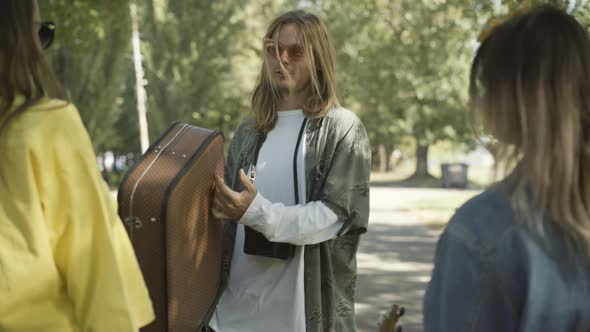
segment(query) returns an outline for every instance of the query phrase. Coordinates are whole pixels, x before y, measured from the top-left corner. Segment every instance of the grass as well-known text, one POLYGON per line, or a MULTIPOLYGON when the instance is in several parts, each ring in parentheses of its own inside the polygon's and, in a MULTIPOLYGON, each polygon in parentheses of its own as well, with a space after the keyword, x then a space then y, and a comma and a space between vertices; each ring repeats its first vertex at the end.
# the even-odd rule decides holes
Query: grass
POLYGON ((412 202, 401 209, 414 214, 429 228, 439 231, 444 229, 448 222, 454 214, 457 208, 458 208, 478 193, 473 191, 464 191, 466 192, 457 193, 453 195, 446 195, 435 198, 431 198, 419 201, 412 202))
POLYGON ((371 185, 377 187, 387 187, 408 188, 408 192, 404 190, 403 198, 392 202, 392 208, 400 212, 413 214, 426 226, 436 231, 442 231, 457 209, 468 200, 482 191, 491 181, 484 181, 488 178, 489 170, 476 169, 469 173, 469 187, 466 189, 446 189, 442 188, 442 182, 440 178, 440 170, 430 169, 432 176, 417 178, 412 176, 413 171, 413 167, 399 167, 396 172, 388 173, 375 173, 371 174, 371 185))
MULTIPOLYGON (((378 186, 411 187, 409 188, 442 188, 441 172, 440 167, 435 167, 438 165, 430 165, 429 171, 430 175, 425 177, 417 177, 413 176, 414 170, 414 165, 412 160, 401 164, 394 172, 382 173, 374 171, 371 175, 371 185, 378 186)), ((468 172, 468 189, 483 189, 492 183, 492 169, 481 167, 469 167, 468 172)))
POLYGON ((428 219, 436 219, 438 214, 446 215, 453 212, 469 199, 480 193, 480 190, 467 190, 463 191, 457 190, 445 190, 443 191, 433 192, 414 198, 405 200, 393 205, 395 209, 401 212, 421 213, 428 214, 428 219))

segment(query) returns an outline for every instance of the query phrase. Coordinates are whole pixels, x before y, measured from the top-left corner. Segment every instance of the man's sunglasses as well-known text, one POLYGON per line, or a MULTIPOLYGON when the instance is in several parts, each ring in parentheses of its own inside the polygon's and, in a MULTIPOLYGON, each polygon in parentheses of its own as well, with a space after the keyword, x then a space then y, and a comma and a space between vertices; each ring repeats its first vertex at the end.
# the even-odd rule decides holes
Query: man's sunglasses
POLYGON ((54 39, 54 37, 56 26, 54 22, 41 22, 40 24, 40 28, 38 32, 41 45, 43 49, 47 49, 52 43, 54 39))
MULTIPOLYGON (((302 45, 295 44, 297 45, 291 45, 286 47, 278 43, 278 52, 280 56, 286 50, 289 57, 294 60, 299 60, 304 57, 305 51, 302 45)), ((269 38, 264 38, 263 43, 264 41, 264 46, 266 53, 270 56, 275 56, 277 53, 277 46, 274 40, 269 38)))

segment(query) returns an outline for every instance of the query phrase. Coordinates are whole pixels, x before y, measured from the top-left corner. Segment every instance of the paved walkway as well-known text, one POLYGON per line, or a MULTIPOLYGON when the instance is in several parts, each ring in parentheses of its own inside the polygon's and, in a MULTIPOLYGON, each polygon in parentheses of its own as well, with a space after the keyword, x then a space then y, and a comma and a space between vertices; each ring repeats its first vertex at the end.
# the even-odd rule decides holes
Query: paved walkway
MULTIPOLYGON (((403 305, 407 310, 402 322, 404 332, 422 332, 422 298, 432 270, 432 261, 439 232, 425 226, 422 215, 411 209, 415 202, 435 200, 443 196, 447 198, 454 195, 462 197, 466 195, 466 191, 459 191, 436 189, 372 187, 371 192, 371 207, 369 232, 363 235, 357 257, 358 271, 356 305, 358 332, 377 332, 377 322, 393 302, 403 305)), ((116 198, 116 191, 112 195, 116 198)))
POLYGON ((431 199, 445 195, 465 195, 465 191, 435 189, 391 188, 371 188, 371 208, 369 232, 363 236, 357 257, 358 265, 357 295, 356 306, 358 332, 377 332, 377 323, 383 314, 392 303, 397 303, 406 307, 406 315, 401 319, 404 332, 422 332, 422 300, 433 266, 432 262, 439 231, 426 227, 420 219, 420 215, 403 207, 404 203, 421 199, 431 199))

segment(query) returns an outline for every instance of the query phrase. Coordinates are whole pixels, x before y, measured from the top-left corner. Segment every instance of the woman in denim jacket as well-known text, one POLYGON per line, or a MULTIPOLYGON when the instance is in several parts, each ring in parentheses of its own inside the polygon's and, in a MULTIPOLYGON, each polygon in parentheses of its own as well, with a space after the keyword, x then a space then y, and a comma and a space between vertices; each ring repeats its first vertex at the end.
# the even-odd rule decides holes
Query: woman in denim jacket
POLYGON ((541 6, 511 18, 493 29, 479 47, 471 68, 470 97, 471 108, 487 132, 493 136, 501 152, 499 160, 506 166, 515 166, 510 176, 467 203, 457 211, 438 243, 433 274, 424 299, 424 331, 448 332, 474 331, 529 332, 552 331, 590 332, 590 39, 587 30, 571 16, 551 6, 541 6))

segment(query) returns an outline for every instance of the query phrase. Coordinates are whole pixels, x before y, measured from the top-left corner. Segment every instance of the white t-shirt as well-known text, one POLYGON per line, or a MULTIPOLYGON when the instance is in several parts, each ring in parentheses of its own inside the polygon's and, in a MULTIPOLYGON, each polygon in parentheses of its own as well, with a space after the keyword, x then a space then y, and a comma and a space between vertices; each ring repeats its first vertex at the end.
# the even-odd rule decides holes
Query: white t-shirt
POLYGON ((218 332, 252 332, 305 331, 304 270, 304 245, 322 242, 335 237, 343 223, 339 221, 335 213, 321 202, 312 202, 305 204, 306 183, 305 172, 305 130, 299 147, 297 164, 299 196, 299 205, 295 206, 293 171, 293 157, 297 140, 304 116, 302 110, 279 111, 277 125, 269 133, 259 153, 255 183, 258 194, 238 224, 228 284, 222 295, 209 325, 218 332), (297 245, 294 258, 287 260, 248 255, 243 252, 244 242, 244 224, 264 234, 270 241, 291 243, 297 245))

